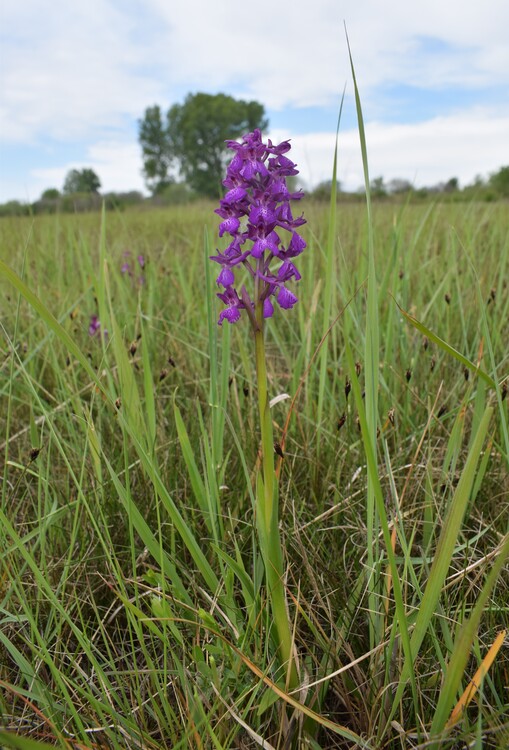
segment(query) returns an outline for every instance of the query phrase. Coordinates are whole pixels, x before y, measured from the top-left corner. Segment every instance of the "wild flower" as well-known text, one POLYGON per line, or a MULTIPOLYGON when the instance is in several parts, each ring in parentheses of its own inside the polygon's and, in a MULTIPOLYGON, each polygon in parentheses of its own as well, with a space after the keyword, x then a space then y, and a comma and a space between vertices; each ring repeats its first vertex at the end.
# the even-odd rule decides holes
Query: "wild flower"
POLYGON ((216 212, 223 220, 219 226, 219 236, 229 235, 232 240, 224 252, 219 252, 210 258, 222 266, 216 282, 225 290, 216 294, 226 306, 220 313, 218 323, 222 325, 223 319, 235 324, 240 318, 242 308, 246 310, 254 327, 256 306, 261 304, 264 318, 272 317, 274 310, 273 298, 282 309, 292 308, 298 299, 287 283, 301 279, 300 273, 292 262, 306 247, 306 243, 296 230, 306 222, 303 216, 293 218, 290 202, 303 198, 303 191, 289 192, 285 178, 299 174, 295 164, 284 155, 291 149, 289 140, 276 145, 269 139, 266 145, 262 140, 260 129, 243 136, 242 143, 227 141, 228 148, 235 152, 222 185, 228 189, 216 212), (244 267, 254 280, 254 296, 250 297, 244 286, 238 291, 235 285, 235 273, 238 266, 244 267))
POLYGON ((100 337, 102 332, 103 337, 108 337, 108 330, 106 329, 101 330, 101 323, 97 315, 92 315, 90 319, 88 330, 89 336, 93 337, 97 335, 100 337))
POLYGON ((242 143, 227 141, 228 147, 235 152, 223 183, 227 191, 216 212, 222 218, 218 236, 229 235, 232 240, 224 252, 219 252, 210 258, 222 266, 216 282, 225 290, 216 295, 225 305, 219 316, 219 325, 225 320, 233 324, 241 318, 241 310, 246 310, 254 333, 258 403, 260 422, 262 460, 256 486, 255 516, 260 550, 264 563, 268 595, 275 626, 273 637, 276 642, 281 662, 288 671, 288 686, 294 690, 300 681, 294 657, 292 627, 287 614, 284 562, 279 527, 278 486, 275 472, 272 416, 270 410, 263 323, 274 314, 274 301, 283 309, 292 308, 298 300, 290 285, 302 277, 292 261, 306 248, 306 243, 296 230, 305 223, 303 216, 293 218, 290 202, 302 199, 303 193, 288 191, 286 178, 298 174, 297 166, 285 155, 291 148, 288 140, 274 146, 270 140, 265 144, 258 129, 243 137, 242 143), (254 292, 251 297, 245 287, 237 288, 235 274, 242 265, 254 281, 254 292))
POLYGON ((88 331, 89 335, 93 337, 94 336, 99 332, 101 325, 99 320, 97 316, 96 315, 92 315, 90 319, 90 321, 88 331))
POLYGON ((145 267, 146 263, 144 256, 141 254, 137 255, 135 263, 131 251, 127 250, 123 254, 124 261, 121 266, 121 273, 129 277, 134 281, 141 286, 145 283, 145 278, 142 272, 145 267), (141 271, 137 273, 136 263, 141 271))

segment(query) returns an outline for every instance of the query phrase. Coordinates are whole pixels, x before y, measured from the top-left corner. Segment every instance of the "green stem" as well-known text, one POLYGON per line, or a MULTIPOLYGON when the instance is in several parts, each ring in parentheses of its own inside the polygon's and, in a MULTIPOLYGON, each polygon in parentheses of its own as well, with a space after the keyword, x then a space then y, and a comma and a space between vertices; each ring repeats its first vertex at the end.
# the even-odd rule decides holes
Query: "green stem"
POLYGON ((284 580, 283 556, 279 532, 278 489, 275 472, 273 432, 268 393, 264 335, 263 303, 258 301, 255 312, 256 320, 255 339, 257 382, 262 448, 262 472, 257 489, 257 523, 261 550, 265 568, 268 593, 275 625, 277 645, 283 665, 290 666, 288 677, 288 685, 291 690, 299 685, 297 670, 293 658, 293 641, 291 628, 287 613, 284 580))
POLYGON ((277 513, 278 509, 274 507, 275 470, 273 438, 273 432, 268 393, 266 364, 264 340, 263 318, 260 322, 258 313, 256 317, 258 328, 255 332, 255 338, 257 385, 259 412, 262 443, 262 472, 264 488, 264 500, 263 516, 266 529, 270 529, 273 513, 277 513))

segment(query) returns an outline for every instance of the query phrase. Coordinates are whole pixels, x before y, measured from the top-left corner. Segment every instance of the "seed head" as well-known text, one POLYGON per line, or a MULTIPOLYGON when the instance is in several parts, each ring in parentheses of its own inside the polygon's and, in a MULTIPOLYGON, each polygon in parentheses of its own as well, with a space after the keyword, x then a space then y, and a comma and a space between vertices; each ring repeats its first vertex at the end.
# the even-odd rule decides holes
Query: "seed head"
POLYGON ((31 462, 35 461, 38 457, 40 453, 41 449, 40 447, 33 447, 30 451, 30 462, 31 462))
POLYGON ((351 381, 347 378, 346 377, 344 390, 345 394, 345 397, 347 400, 351 390, 351 381))

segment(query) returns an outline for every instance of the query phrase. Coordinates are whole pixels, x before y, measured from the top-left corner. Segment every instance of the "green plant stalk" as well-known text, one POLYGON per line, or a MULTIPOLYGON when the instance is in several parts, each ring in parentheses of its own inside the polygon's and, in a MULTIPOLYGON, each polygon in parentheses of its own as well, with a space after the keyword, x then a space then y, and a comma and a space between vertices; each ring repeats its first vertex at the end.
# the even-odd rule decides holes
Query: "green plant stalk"
POLYGON ((268 595, 275 625, 277 645, 282 662, 288 668, 288 687, 294 690, 298 685, 298 676, 293 656, 293 638, 286 607, 283 558, 278 519, 278 489, 275 472, 273 432, 268 392, 264 334, 263 303, 258 301, 255 313, 256 317, 255 340, 257 386, 262 448, 262 470, 257 482, 256 503, 256 517, 261 551, 265 567, 268 595))
POLYGON ((434 557, 418 612, 410 643, 411 650, 410 659, 406 655, 398 687, 393 699, 393 703, 387 726, 394 716, 403 696, 407 680, 414 677, 414 666, 418 653, 435 613, 445 579, 451 563, 455 546, 457 546, 462 522, 469 502, 479 459, 493 412, 492 407, 487 407, 473 441, 463 470, 446 517, 442 524, 442 530, 436 546, 434 557))
MULTIPOLYGON (((430 732, 431 737, 435 737, 444 730, 448 716, 449 716, 461 687, 461 682, 465 675, 465 671, 475 637, 490 596, 509 556, 509 533, 501 545, 500 551, 495 560, 478 597, 471 615, 462 625, 456 640, 453 652, 449 661, 444 681, 435 712, 430 732)), ((438 749, 439 743, 430 747, 438 749)))
MULTIPOLYGON (((368 270, 367 293, 367 310, 365 340, 365 406, 366 422, 376 455, 378 416, 379 365, 380 355, 378 295, 377 280, 375 264, 374 237, 367 149, 361 102, 347 33, 347 43, 353 82, 364 177, 368 236, 368 270)), ((380 558, 379 542, 380 518, 376 500, 376 478, 372 472, 368 472, 366 508, 368 586, 369 632, 371 649, 382 639, 382 629, 383 617, 380 611, 378 584, 374 575, 376 563, 380 558)))
MULTIPOLYGON (((339 131, 345 94, 343 89, 337 124, 334 154, 332 178, 326 253, 326 265, 325 286, 323 298, 322 338, 329 334, 333 295, 333 280, 337 277, 334 272, 335 262, 336 235, 337 223, 337 172, 339 131)), ((316 421, 319 426, 322 419, 327 376, 327 369, 329 362, 329 342, 321 348, 320 356, 320 373, 316 421)), ((320 442, 318 442, 318 452, 320 448, 320 442)))

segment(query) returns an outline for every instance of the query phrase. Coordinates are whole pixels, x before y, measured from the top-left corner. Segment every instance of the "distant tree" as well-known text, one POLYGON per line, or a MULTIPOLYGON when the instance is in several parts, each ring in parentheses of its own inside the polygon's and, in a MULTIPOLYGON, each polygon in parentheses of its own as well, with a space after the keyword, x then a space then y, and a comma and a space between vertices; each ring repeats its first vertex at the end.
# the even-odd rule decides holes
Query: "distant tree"
POLYGON ((189 203, 196 199, 197 194, 192 191, 187 183, 183 182, 174 182, 171 184, 166 186, 163 190, 159 191, 155 197, 156 200, 154 201, 156 205, 180 205, 189 203))
POLYGON ((375 197, 381 197, 387 195, 387 189, 384 182, 384 178, 381 176, 373 179, 370 183, 370 188, 371 194, 375 197))
POLYGON ((459 181, 457 177, 452 177, 447 181, 443 187, 443 191, 446 192, 450 193, 451 192, 455 192, 459 190, 459 181))
POLYGON ((255 101, 237 100, 225 94, 213 95, 202 93, 188 95, 183 104, 174 104, 167 113, 164 124, 159 105, 148 108, 143 119, 139 123, 139 138, 143 153, 145 179, 150 190, 156 194, 173 182, 171 170, 175 169, 180 173, 191 189, 200 195, 215 197, 221 192, 221 182, 229 156, 225 144, 226 139, 236 140, 246 133, 255 129, 267 130, 268 124, 263 105, 255 101))
POLYGON ((126 192, 110 192, 103 195, 102 199, 107 210, 123 210, 127 207, 139 204, 144 201, 144 197, 142 193, 138 191, 130 191, 126 192))
POLYGON ((199 194, 214 197, 221 193, 221 183, 227 161, 231 158, 226 149, 225 140, 230 139, 234 140, 255 129, 265 130, 268 126, 268 121, 265 117, 264 106, 255 101, 249 102, 238 100, 224 94, 211 95, 199 93, 187 97, 183 105, 174 105, 168 112, 168 133, 180 163, 181 172, 191 187, 199 194))
POLYGON ((41 196, 41 200, 57 200, 60 196, 60 192, 58 189, 54 188, 49 188, 45 190, 44 190, 41 196))
POLYGON ((0 204, 0 216, 22 216, 30 214, 30 206, 21 202, 17 200, 11 200, 3 204, 0 204))
POLYGON ((499 194, 506 197, 509 196, 509 166, 505 166, 500 168, 497 172, 491 175, 489 181, 490 186, 499 194))
POLYGON ((81 170, 73 169, 68 172, 64 182, 63 191, 67 195, 75 193, 98 193, 101 184, 98 176, 91 168, 85 168, 81 170))
POLYGON ((405 179, 399 178, 394 178, 388 183, 387 187, 387 191, 391 194, 398 194, 402 193, 407 192, 413 189, 412 183, 405 179))
MULTIPOLYGON (((332 186, 333 184, 331 179, 320 182, 309 195, 313 198, 320 201, 325 200, 330 200, 331 196, 332 186)), ((337 195, 339 196, 341 189, 341 184, 339 180, 336 183, 336 187, 337 195)))
POLYGON ((445 189, 445 183, 442 181, 439 182, 434 184, 426 188, 427 191, 433 194, 439 193, 443 193, 445 189))
POLYGON ((174 147, 169 138, 167 125, 163 121, 160 105, 155 105, 146 109, 144 117, 139 123, 139 140, 142 147, 143 159, 143 172, 147 186, 151 193, 156 195, 164 191, 166 187, 174 181, 169 172, 175 161, 174 147))

